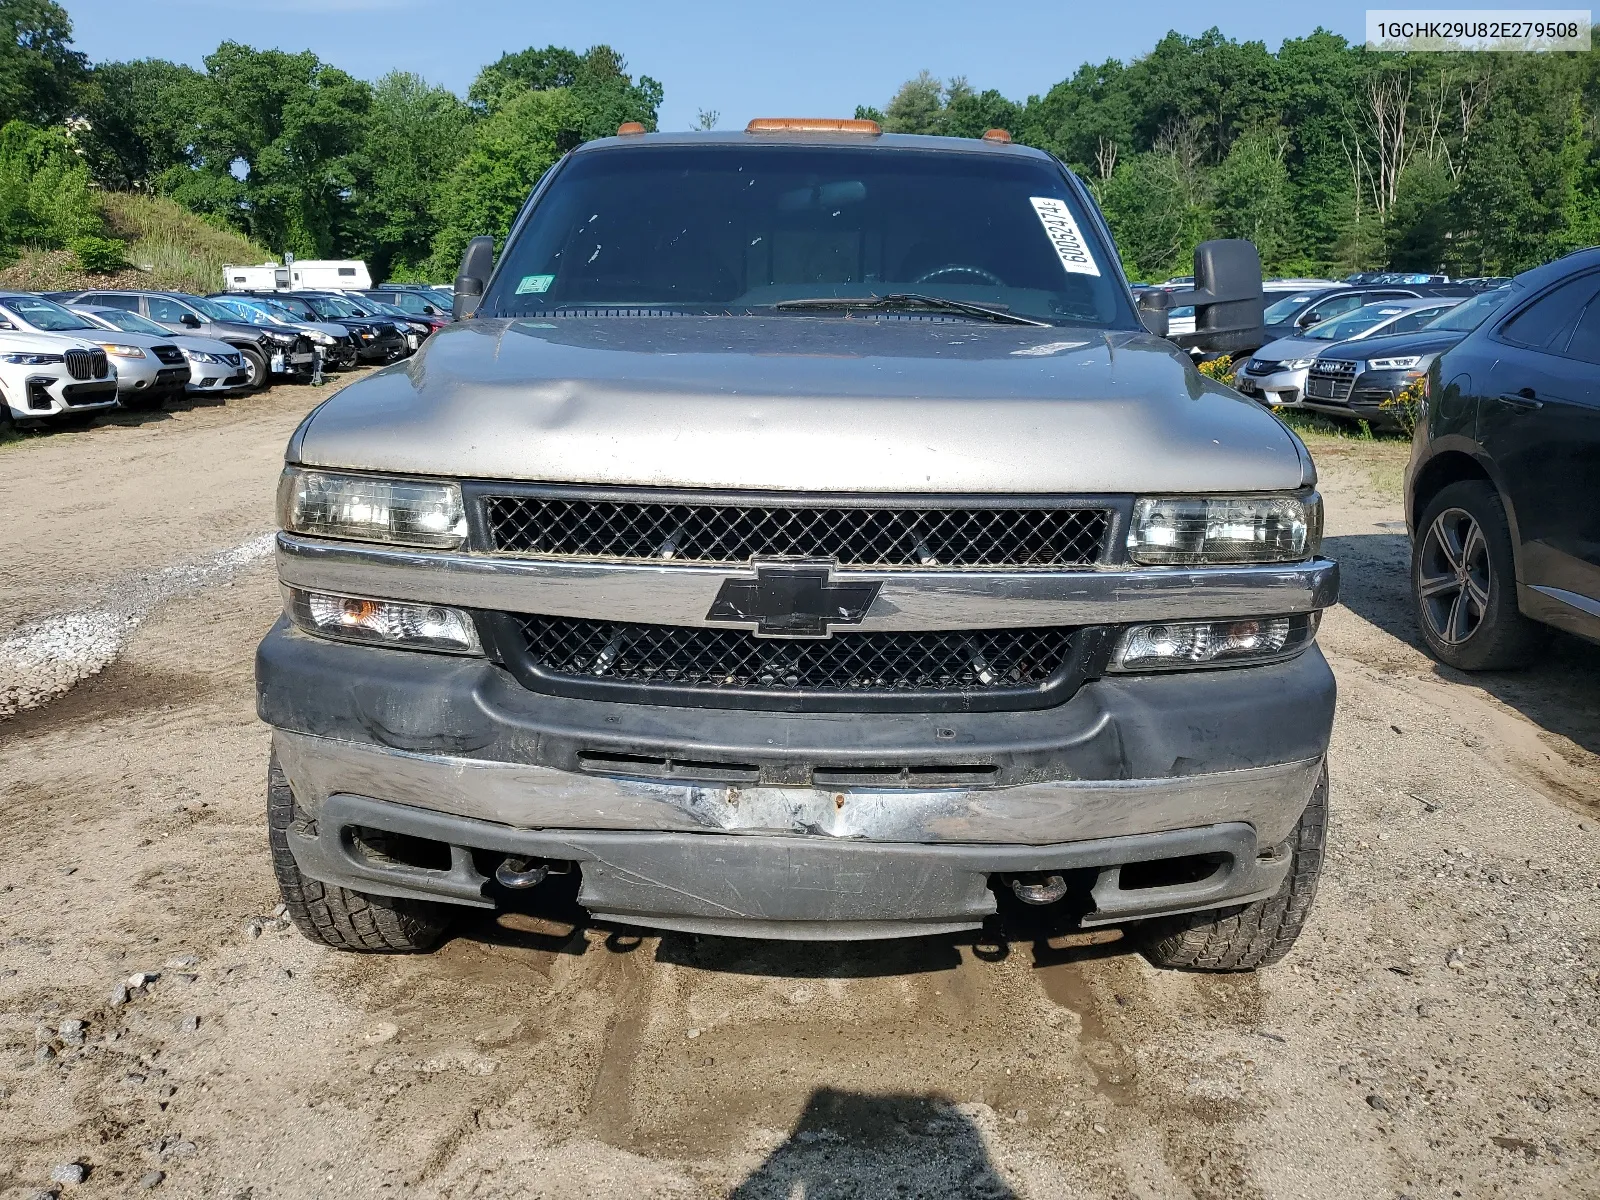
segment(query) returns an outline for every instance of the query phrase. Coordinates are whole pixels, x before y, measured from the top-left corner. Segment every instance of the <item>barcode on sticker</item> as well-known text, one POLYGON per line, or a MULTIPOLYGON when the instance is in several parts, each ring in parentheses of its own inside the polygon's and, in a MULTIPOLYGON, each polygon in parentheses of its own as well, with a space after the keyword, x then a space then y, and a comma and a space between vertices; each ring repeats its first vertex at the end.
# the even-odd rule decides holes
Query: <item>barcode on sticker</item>
POLYGON ((1101 273, 1088 248, 1084 238, 1065 201, 1056 197, 1030 197, 1031 203, 1063 267, 1067 272, 1097 276, 1101 273))

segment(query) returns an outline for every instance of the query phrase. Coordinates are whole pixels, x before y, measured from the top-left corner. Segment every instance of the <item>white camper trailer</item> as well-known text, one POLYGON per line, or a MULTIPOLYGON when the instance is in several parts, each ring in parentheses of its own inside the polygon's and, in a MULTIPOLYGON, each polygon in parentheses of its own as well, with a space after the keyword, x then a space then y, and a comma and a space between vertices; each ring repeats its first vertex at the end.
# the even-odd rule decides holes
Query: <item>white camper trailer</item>
POLYGON ((285 264, 269 263, 251 266, 224 266, 224 286, 227 291, 367 290, 372 288, 371 276, 363 260, 291 260, 285 264))

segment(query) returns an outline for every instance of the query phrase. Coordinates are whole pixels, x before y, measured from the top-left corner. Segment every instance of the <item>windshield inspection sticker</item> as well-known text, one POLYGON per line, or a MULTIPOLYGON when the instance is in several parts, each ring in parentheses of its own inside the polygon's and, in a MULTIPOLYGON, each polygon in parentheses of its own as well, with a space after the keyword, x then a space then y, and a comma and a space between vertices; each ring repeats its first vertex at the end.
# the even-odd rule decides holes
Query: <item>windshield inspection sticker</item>
POLYGON ((516 294, 543 293, 549 289, 556 277, 552 274, 539 274, 523 276, 516 289, 516 294))
POLYGON ((1085 240, 1065 201, 1055 197, 1030 197, 1031 203, 1065 270, 1070 273, 1099 276, 1101 271, 1088 250, 1085 240))

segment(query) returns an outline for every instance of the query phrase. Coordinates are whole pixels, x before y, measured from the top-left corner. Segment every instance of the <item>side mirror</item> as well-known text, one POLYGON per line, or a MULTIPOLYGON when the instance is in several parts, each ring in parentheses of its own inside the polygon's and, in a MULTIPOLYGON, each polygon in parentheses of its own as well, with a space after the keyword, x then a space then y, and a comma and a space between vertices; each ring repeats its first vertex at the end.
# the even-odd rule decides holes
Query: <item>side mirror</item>
POLYGON ((1195 305, 1195 332, 1174 338, 1181 345, 1211 353, 1227 353, 1258 348, 1264 339, 1263 323, 1264 299, 1259 255, 1252 242, 1242 239, 1220 239, 1202 243, 1194 249, 1194 290, 1169 295, 1170 305, 1195 305))
POLYGON ((1171 295, 1162 289, 1149 289, 1139 294, 1137 300, 1139 315, 1144 327, 1153 335, 1164 338, 1168 336, 1169 319, 1168 310, 1171 306, 1171 295))
POLYGON ((424 315, 430 315, 428 316, 438 315, 439 310, 433 304, 424 304, 424 315))
POLYGON ((494 259, 494 241, 492 237, 481 236, 471 239, 463 254, 460 269, 454 283, 452 314, 456 319, 469 319, 475 314, 493 269, 494 259))
POLYGON ((183 313, 180 318, 180 323, 187 327, 194 328, 200 328, 202 323, 198 317, 191 313, 183 313))

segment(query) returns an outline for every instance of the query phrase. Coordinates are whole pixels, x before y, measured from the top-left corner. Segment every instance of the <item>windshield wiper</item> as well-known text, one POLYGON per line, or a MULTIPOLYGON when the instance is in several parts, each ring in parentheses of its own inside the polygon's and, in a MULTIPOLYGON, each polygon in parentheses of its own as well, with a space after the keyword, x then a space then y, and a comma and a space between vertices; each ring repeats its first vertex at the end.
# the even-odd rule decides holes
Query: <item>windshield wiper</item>
POLYGON ((917 293, 892 293, 887 295, 851 298, 831 297, 803 298, 777 302, 773 307, 778 310, 799 311, 812 310, 880 311, 901 309, 952 312, 997 322, 1049 328, 1049 322, 1023 317, 1004 310, 958 300, 917 293))

